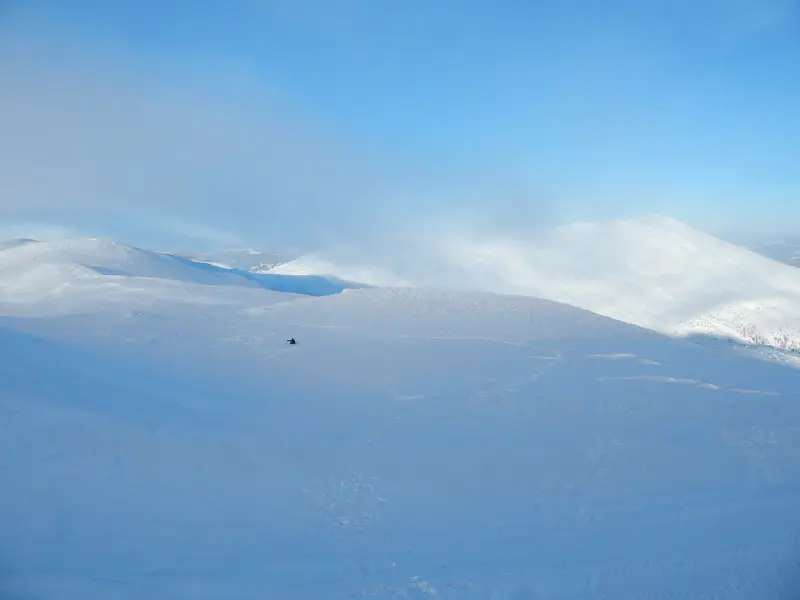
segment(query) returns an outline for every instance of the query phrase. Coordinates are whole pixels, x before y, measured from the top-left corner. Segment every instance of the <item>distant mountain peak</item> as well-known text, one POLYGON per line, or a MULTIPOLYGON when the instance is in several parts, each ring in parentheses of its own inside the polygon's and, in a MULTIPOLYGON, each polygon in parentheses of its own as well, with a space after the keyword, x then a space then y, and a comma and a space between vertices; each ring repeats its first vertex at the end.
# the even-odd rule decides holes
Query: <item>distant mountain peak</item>
POLYGON ((663 215, 647 215, 639 217, 599 222, 588 221, 558 226, 525 239, 497 237, 471 238, 467 235, 443 237, 433 243, 410 240, 404 248, 378 247, 344 253, 321 251, 277 267, 274 272, 334 275, 377 285, 396 284, 440 287, 535 296, 563 302, 624 321, 671 333, 687 322, 713 315, 728 325, 737 320, 771 328, 777 323, 800 332, 800 271, 663 215))

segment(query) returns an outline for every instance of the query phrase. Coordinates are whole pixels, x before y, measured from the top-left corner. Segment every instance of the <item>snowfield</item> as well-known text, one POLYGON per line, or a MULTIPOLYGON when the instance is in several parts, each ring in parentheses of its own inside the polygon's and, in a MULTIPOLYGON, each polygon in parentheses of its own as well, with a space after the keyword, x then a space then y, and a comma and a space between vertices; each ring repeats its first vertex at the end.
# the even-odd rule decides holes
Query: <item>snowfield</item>
POLYGON ((306 279, 278 273, 283 292, 239 280, 237 272, 216 272, 100 244, 83 254, 69 244, 43 254, 30 243, 0 251, 0 370, 0 597, 32 599, 381 599, 440 598, 465 600, 791 598, 796 590, 800 499, 800 370, 673 337, 550 300, 472 291, 396 288, 307 290, 306 279))

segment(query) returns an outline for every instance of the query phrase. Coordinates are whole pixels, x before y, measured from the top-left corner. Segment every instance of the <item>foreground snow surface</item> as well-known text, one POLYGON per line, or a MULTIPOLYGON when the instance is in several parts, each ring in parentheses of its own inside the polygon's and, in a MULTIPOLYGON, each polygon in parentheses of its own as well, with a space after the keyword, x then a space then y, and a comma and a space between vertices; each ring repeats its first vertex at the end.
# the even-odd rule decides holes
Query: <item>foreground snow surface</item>
POLYGON ((187 293, 169 302, 159 296, 142 305, 140 289, 118 294, 102 311, 95 294, 88 308, 47 295, 3 320, 0 332, 0 597, 26 599, 252 599, 439 598, 500 600, 569 599, 793 598, 800 508, 800 371, 679 341, 568 306, 531 298, 395 289, 350 290, 320 299, 239 288, 239 302, 210 302, 187 293), (284 343, 293 334, 297 347, 284 343))

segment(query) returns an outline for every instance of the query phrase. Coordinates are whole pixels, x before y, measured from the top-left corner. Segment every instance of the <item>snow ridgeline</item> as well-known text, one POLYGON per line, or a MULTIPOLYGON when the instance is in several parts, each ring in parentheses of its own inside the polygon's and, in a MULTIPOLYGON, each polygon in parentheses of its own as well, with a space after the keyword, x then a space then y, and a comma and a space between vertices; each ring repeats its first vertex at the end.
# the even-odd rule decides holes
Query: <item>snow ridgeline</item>
POLYGON ((334 277, 308 276, 288 276, 276 274, 261 274, 194 261, 175 255, 156 252, 97 239, 80 239, 58 242, 39 242, 32 240, 19 240, 6 243, 0 250, 0 302, 15 304, 42 301, 49 297, 92 294, 102 296, 126 294, 138 289, 144 297, 153 295, 164 298, 182 294, 188 290, 201 296, 235 294, 232 290, 204 290, 196 286, 240 287, 316 296, 338 293, 345 289, 363 287, 364 285, 340 280, 334 277))
POLYGON ((730 335, 738 341, 748 341, 755 331, 761 339, 780 341, 782 331, 791 339, 800 339, 800 270, 691 228, 675 220, 663 217, 647 217, 609 222, 573 224, 535 232, 524 238, 495 238, 463 235, 430 237, 409 243, 410 249, 391 246, 367 252, 360 248, 332 248, 276 267, 272 272, 286 274, 331 274, 376 285, 418 285, 542 297, 584 308, 593 312, 669 334, 706 334, 709 326, 716 327, 715 335, 730 335))

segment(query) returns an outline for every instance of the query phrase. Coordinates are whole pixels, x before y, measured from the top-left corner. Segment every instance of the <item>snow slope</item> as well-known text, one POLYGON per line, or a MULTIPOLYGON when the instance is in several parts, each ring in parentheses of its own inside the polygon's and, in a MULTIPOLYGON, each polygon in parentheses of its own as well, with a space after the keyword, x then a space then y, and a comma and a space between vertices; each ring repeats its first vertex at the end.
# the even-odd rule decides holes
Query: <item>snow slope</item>
POLYGON ((800 496, 800 371, 707 349, 562 304, 533 298, 415 289, 366 289, 313 298, 223 285, 238 301, 203 305, 186 294, 138 305, 135 292, 113 301, 89 295, 53 316, 52 304, 17 304, 19 318, 6 317, 0 330, 0 561, 0 592, 32 599, 253 599, 438 598, 466 600, 764 598, 792 597, 800 496), (299 340, 295 348, 284 344, 290 334, 299 340))
POLYGON ((11 245, 0 253, 0 272, 6 277, 20 271, 30 272, 32 267, 62 265, 80 269, 88 276, 92 274, 163 278, 192 283, 255 285, 231 272, 206 268, 200 263, 194 263, 171 255, 158 253, 99 239, 78 239, 58 242, 31 242, 11 245))
POLYGON ((448 236, 426 241, 424 247, 411 253, 389 249, 383 253, 322 253, 276 267, 275 273, 329 274, 377 285, 422 285, 526 295, 553 299, 632 323, 665 332, 737 332, 740 325, 753 325, 765 333, 781 328, 800 338, 800 271, 740 247, 693 229, 677 221, 662 217, 647 217, 628 220, 597 223, 579 223, 561 227, 520 240, 504 239, 490 240, 448 236))
POLYGON ((0 247, 0 305, 8 305, 7 310, 11 311, 34 302, 61 311, 86 304, 88 296, 97 298, 100 306, 110 300, 126 301, 135 294, 143 304, 155 299, 191 299, 200 303, 237 302, 247 294, 231 287, 250 288, 258 299, 262 289, 315 296, 339 292, 343 289, 362 286, 332 278, 313 276, 290 276, 274 274, 259 274, 193 261, 179 256, 160 253, 97 239, 79 239, 57 242, 39 242, 31 240, 12 241, 0 247))

